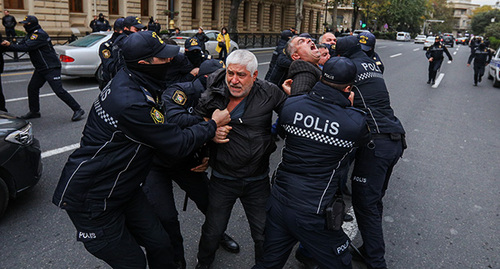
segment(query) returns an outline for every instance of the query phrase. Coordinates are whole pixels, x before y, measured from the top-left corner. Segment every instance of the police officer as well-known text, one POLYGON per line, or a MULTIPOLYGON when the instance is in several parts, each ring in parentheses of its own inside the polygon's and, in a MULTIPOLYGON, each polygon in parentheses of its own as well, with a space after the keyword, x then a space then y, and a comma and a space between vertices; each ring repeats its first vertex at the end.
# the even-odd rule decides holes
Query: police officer
MULTIPOLYGON (((184 256, 183 238, 181 232, 173 192, 173 180, 183 190, 190 199, 194 201, 201 212, 205 214, 208 206, 208 178, 205 170, 208 165, 208 158, 205 150, 201 149, 185 158, 174 162, 164 158, 158 157, 154 159, 154 164, 146 179, 143 189, 155 212, 159 216, 163 226, 169 235, 172 243, 174 254, 174 260, 179 268, 185 268, 186 264, 184 256)), ((170 86, 162 95, 162 100, 166 122, 178 124, 181 128, 187 128, 205 120, 192 112, 206 86, 208 75, 215 71, 224 67, 223 62, 219 60, 208 60, 201 64, 199 76, 192 82, 177 83, 170 86)), ((239 252, 239 245, 225 233, 219 245, 228 251, 235 253, 239 252)))
POLYGON ((378 54, 374 51, 376 42, 375 34, 374 36, 371 32, 366 31, 362 33, 361 33, 357 36, 362 50, 366 53, 368 57, 372 58, 380 69, 383 74, 384 71, 384 66, 378 54))
POLYGON ((32 63, 35 69, 28 85, 28 92, 29 112, 20 118, 26 119, 37 118, 41 117, 40 111, 39 94, 40 89, 47 81, 55 94, 73 110, 72 121, 80 120, 84 116, 84 111, 73 97, 63 88, 61 80, 61 64, 52 44, 49 36, 40 26, 36 17, 29 14, 24 20, 20 22, 26 30, 27 34, 17 45, 4 40, 0 45, 5 46, 7 51, 21 51, 28 52, 32 63))
MULTIPOLYGON (((270 78, 275 71, 277 60, 279 55, 285 53, 285 48, 287 43, 293 35, 292 31, 290 30, 285 30, 280 33, 280 38, 278 41, 275 49, 272 56, 267 73, 266 72, 265 80, 270 81, 270 78)), ((286 73, 285 76, 286 78, 286 73)))
POLYGON ((102 31, 107 31, 111 30, 111 27, 108 20, 106 20, 104 15, 102 14, 104 13, 100 13, 98 18, 95 23, 95 29, 97 32, 102 31))
POLYGON ((356 36, 340 38, 337 42, 337 53, 351 59, 357 68, 356 82, 353 91, 355 93, 353 106, 367 112, 367 121, 372 137, 371 142, 360 146, 356 151, 354 167, 352 175, 352 202, 361 236, 363 240, 363 245, 360 249, 368 269, 377 268, 386 268, 385 256, 385 246, 382 228, 383 199, 394 166, 402 155, 403 150, 406 146, 404 138, 405 131, 400 121, 395 115, 390 103, 389 94, 381 70, 373 59, 369 57, 361 49, 356 36))
POLYGON ((342 229, 343 201, 335 199, 340 183, 340 172, 347 163, 343 161, 353 147, 367 142, 368 131, 364 112, 350 107, 352 98, 352 85, 356 77, 356 67, 351 60, 343 57, 333 57, 324 64, 321 80, 306 94, 288 97, 279 116, 280 131, 285 135, 285 146, 282 153, 282 161, 278 167, 268 204, 265 232, 264 253, 263 261, 258 263, 254 268, 283 268, 294 245, 298 240, 305 247, 322 268, 351 268, 351 256, 348 250, 350 240, 342 229))
POLYGON ((111 75, 115 72, 108 71, 114 69, 109 66, 113 61, 112 54, 113 44, 117 38, 118 38, 122 35, 124 35, 123 31, 124 25, 124 18, 118 18, 114 23, 113 30, 114 28, 114 32, 110 38, 105 42, 100 45, 99 50, 99 56, 101 60, 101 63, 98 69, 97 74, 97 79, 99 84, 99 88, 102 90, 111 79, 111 75), (106 72, 103 70, 107 70, 106 72))
POLYGON ((185 55, 188 59, 190 63, 195 67, 193 68, 199 68, 202 62, 203 62, 209 58, 208 55, 203 54, 203 51, 201 46, 201 42, 195 37, 191 37, 185 41, 185 55))
POLYGON ((144 181, 155 152, 173 160, 185 157, 214 136, 216 128, 229 122, 229 112, 217 110, 212 114, 212 119, 184 129, 175 124, 167 123, 157 101, 160 93, 164 88, 165 63, 178 53, 178 46, 168 46, 153 32, 145 31, 131 35, 122 46, 126 66, 117 73, 115 79, 102 91, 93 105, 81 139, 80 147, 71 154, 63 170, 53 197, 53 203, 66 211, 77 230, 77 240, 82 242, 90 253, 104 261, 114 268, 146 268, 146 258, 140 246, 146 248, 148 268, 174 268, 172 249, 169 238, 145 197, 140 186, 144 181))
POLYGON ((441 66, 444 58, 443 53, 446 53, 447 57, 451 62, 453 60, 451 55, 445 45, 441 44, 439 36, 436 36, 434 44, 429 47, 426 53, 426 56, 429 62, 428 74, 429 78, 427 84, 435 85, 435 80, 437 73, 441 66))
POLYGON ((485 66, 489 65, 491 58, 492 54, 490 50, 489 50, 484 42, 481 42, 478 46, 471 54, 468 59, 467 66, 469 67, 473 59, 474 59, 473 69, 474 71, 474 86, 477 86, 477 83, 481 81, 485 71, 485 66))

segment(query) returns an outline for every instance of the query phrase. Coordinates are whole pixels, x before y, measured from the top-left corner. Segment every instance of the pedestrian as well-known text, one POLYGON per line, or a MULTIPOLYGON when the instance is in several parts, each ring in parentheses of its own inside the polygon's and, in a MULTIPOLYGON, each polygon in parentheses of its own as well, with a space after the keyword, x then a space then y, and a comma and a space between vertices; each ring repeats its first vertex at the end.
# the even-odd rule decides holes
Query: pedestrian
POLYGON ((2 23, 5 28, 6 34, 6 38, 11 41, 12 39, 16 37, 15 27, 17 23, 17 22, 14 16, 10 15, 10 13, 8 10, 4 10, 4 16, 2 19, 2 23))
POLYGON ((445 45, 441 44, 439 36, 435 36, 435 42, 428 49, 426 53, 427 58, 429 63, 428 74, 428 79, 427 84, 435 85, 435 80, 437 73, 441 66, 444 58, 443 53, 445 53, 450 61, 454 60, 445 45))
POLYGON ((317 47, 320 53, 320 58, 318 62, 318 65, 320 69, 323 69, 325 63, 331 58, 330 56, 329 49, 326 44, 318 44, 317 47))
POLYGON ((283 268, 294 245, 300 241, 318 263, 318 268, 351 268, 351 257, 348 250, 351 241, 342 229, 343 201, 338 195, 340 186, 340 171, 346 169, 348 164, 344 160, 354 147, 368 142, 369 135, 364 112, 350 107, 352 103, 352 86, 356 77, 356 66, 349 59, 342 57, 334 57, 325 63, 320 82, 314 85, 309 94, 289 97, 279 115, 279 132, 284 135, 285 143, 282 153, 282 160, 277 169, 268 205, 265 230, 264 257, 253 269, 270 268, 283 268), (315 119, 316 125, 310 123, 310 119, 315 119))
MULTIPOLYGON (((288 30, 283 30, 280 35, 280 39, 278 41, 275 49, 272 56, 267 73, 266 72, 265 80, 270 81, 270 79, 273 75, 274 72, 277 72, 276 68, 276 64, 278 59, 279 54, 285 54, 285 48, 287 43, 293 35, 292 31, 288 30)), ((285 75, 286 77, 286 72, 285 75)))
POLYGON ((208 36, 204 33, 204 31, 202 27, 200 27, 199 26, 198 31, 195 35, 195 36, 198 40, 201 48, 202 53, 210 55, 206 49, 205 43, 209 41, 209 40, 208 36))
POLYGON ((155 32, 159 35, 161 31, 161 25, 158 20, 159 19, 155 19, 155 32))
POLYGON ((222 27, 221 32, 218 34, 217 38, 218 46, 217 44, 216 50, 219 54, 219 59, 223 60, 225 62, 227 55, 230 50, 230 38, 226 27, 222 27))
POLYGON ((470 55, 467 63, 467 67, 469 67, 473 59, 474 59, 473 67, 474 73, 474 86, 477 86, 478 82, 481 82, 485 71, 485 67, 489 65, 490 61, 491 61, 492 55, 491 51, 489 50, 484 42, 481 42, 477 47, 470 55))
POLYGON ((96 22, 96 32, 103 31, 110 31, 111 29, 111 27, 108 20, 107 20, 103 14, 104 13, 100 13, 98 18, 96 22))
MULTIPOLYGON (((1 78, 1 74, 3 73, 4 69, 4 61, 3 54, 4 50, 5 50, 3 46, 0 46, 0 110, 6 112, 8 112, 6 108, 6 102, 5 97, 3 93, 3 88, 1 78)), ((0 33, 0 41, 3 41, 2 35, 0 33)))
MULTIPOLYGON (((174 161, 158 157, 153 160, 153 165, 142 188, 155 212, 159 217, 172 242, 175 263, 181 268, 185 268, 184 246, 173 191, 173 180, 177 184, 196 205, 202 213, 206 214, 208 206, 208 177, 205 171, 208 166, 208 158, 204 147, 197 150, 185 158, 174 161)), ((183 129, 204 121, 202 117, 194 114, 193 110, 196 106, 201 95, 205 90, 208 75, 225 66, 220 60, 209 60, 204 62, 200 68, 200 72, 197 78, 191 82, 177 83, 170 86, 161 96, 166 122, 178 124, 183 129)), ((238 253, 240 248, 238 244, 228 235, 225 232, 219 244, 229 252, 238 253)))
POLYGON ((179 35, 180 34, 180 30, 177 26, 176 28, 175 26, 174 31, 170 36, 170 37, 174 37, 179 35))
POLYGON ((231 115, 231 121, 227 127, 218 128, 216 137, 210 149, 209 163, 212 169, 209 185, 209 203, 199 245, 197 269, 204 268, 209 268, 213 261, 220 239, 227 227, 233 206, 238 198, 243 205, 249 224, 252 238, 254 242, 255 260, 260 261, 263 255, 264 230, 265 220, 265 205, 270 194, 269 175, 269 156, 276 149, 276 145, 271 136, 271 126, 273 111, 279 112, 286 98, 286 94, 273 84, 258 79, 258 61, 254 54, 246 50, 237 50, 228 55, 226 70, 218 70, 210 76, 211 81, 199 102, 195 112, 204 117, 211 114, 214 109, 222 109, 227 108, 231 115))
POLYGON ((175 160, 185 157, 214 136, 216 128, 229 123, 229 112, 225 111, 215 110, 208 120, 182 130, 178 125, 166 122, 159 103, 157 101, 164 89, 166 62, 170 61, 178 52, 178 46, 167 45, 157 36, 148 31, 131 34, 122 47, 126 66, 117 73, 115 78, 99 95, 94 103, 84 130, 80 145, 70 156, 63 170, 52 201, 56 205, 65 210, 77 231, 77 240, 82 242, 90 253, 114 268, 146 268, 146 257, 149 268, 175 268, 170 239, 140 188, 149 170, 152 158, 156 154, 175 160), (141 246, 146 250, 145 255, 141 246))
POLYGON ((362 145, 356 149, 354 166, 351 178, 352 186, 352 202, 359 230, 364 244, 359 249, 362 254, 361 258, 356 251, 354 258, 364 260, 368 268, 387 268, 385 257, 385 245, 382 227, 383 204, 382 200, 385 195, 393 168, 401 157, 406 146, 405 137, 405 131, 400 121, 395 115, 390 103, 389 93, 383 78, 382 72, 373 59, 369 57, 362 51, 356 36, 351 36, 338 39, 336 48, 338 55, 350 58, 357 68, 357 75, 354 90, 354 97, 353 106, 367 113, 367 123, 372 136, 370 142, 362 145))
POLYGON ((76 121, 81 120, 85 112, 74 98, 63 88, 61 80, 61 64, 52 44, 49 36, 40 26, 36 17, 28 14, 21 23, 28 34, 17 44, 11 43, 8 41, 4 41, 0 44, 8 51, 17 51, 28 52, 32 63, 35 69, 28 85, 28 94, 29 112, 20 118, 26 119, 37 118, 41 117, 39 97, 40 88, 47 82, 57 96, 73 110, 72 121, 76 121))
POLYGON ((89 26, 92 30, 92 32, 97 32, 99 31, 97 27, 98 16, 96 14, 95 16, 94 14, 93 19, 90 23, 89 26))
POLYGON ((151 16, 148 23, 147 28, 148 31, 156 32, 156 27, 155 22, 153 16, 151 16))
POLYGON ((368 57, 372 58, 380 69, 383 74, 384 70, 385 69, 380 57, 375 51, 376 37, 370 32, 366 31, 361 33, 356 37, 358 37, 358 41, 362 50, 366 53, 368 57))

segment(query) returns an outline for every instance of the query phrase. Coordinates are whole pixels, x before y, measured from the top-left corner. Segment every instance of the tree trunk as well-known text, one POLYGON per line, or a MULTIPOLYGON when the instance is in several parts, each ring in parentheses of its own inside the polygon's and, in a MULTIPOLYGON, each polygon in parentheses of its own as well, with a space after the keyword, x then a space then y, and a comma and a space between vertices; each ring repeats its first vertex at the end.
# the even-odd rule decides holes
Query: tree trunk
POLYGON ((301 26, 303 18, 303 14, 302 13, 304 0, 297 0, 295 1, 296 15, 296 26, 295 24, 296 29, 300 32, 302 32, 301 26))
POLYGON ((229 16, 228 27, 228 32, 232 34, 238 33, 238 28, 237 30, 238 22, 238 13, 239 5, 241 4, 242 0, 231 0, 230 12, 229 16))
POLYGON ((351 28, 351 32, 353 32, 356 28, 357 22, 358 24, 358 19, 357 19, 359 12, 359 7, 356 2, 354 2, 353 9, 353 16, 351 28))
POLYGON ((335 4, 333 4, 332 21, 332 31, 335 32, 337 31, 337 24, 338 26, 337 18, 338 4, 338 0, 334 0, 333 3, 335 4))

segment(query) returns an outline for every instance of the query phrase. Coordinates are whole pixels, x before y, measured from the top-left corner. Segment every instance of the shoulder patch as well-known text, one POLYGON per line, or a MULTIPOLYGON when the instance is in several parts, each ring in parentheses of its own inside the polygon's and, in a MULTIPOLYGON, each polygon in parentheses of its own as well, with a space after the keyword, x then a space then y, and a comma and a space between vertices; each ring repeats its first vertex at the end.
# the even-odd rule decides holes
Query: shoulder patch
POLYGON ((178 90, 176 90, 173 95, 172 98, 173 101, 178 104, 182 106, 186 103, 187 99, 187 98, 186 94, 182 91, 178 90))
POLYGON ((162 113, 155 108, 153 107, 150 112, 150 114, 155 124, 163 124, 164 122, 164 117, 162 113))
POLYGON ((37 34, 33 34, 30 36, 30 40, 35 40, 39 37, 38 36, 37 34))
POLYGON ((105 59, 106 57, 106 59, 111 57, 111 53, 108 49, 104 49, 103 51, 102 49, 102 54, 105 59))

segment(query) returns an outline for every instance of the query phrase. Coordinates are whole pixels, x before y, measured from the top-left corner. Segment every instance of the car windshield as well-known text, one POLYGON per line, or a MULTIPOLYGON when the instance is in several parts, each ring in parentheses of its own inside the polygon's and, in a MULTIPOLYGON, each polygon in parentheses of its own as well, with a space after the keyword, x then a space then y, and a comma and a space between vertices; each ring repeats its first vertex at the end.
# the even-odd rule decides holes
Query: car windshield
POLYGON ((183 36, 192 37, 198 32, 190 31, 181 31, 179 34, 179 36, 183 36))
POLYGON ((70 45, 68 46, 85 47, 89 47, 91 46, 100 40, 106 37, 106 35, 87 35, 87 36, 80 38, 68 44, 70 45))

